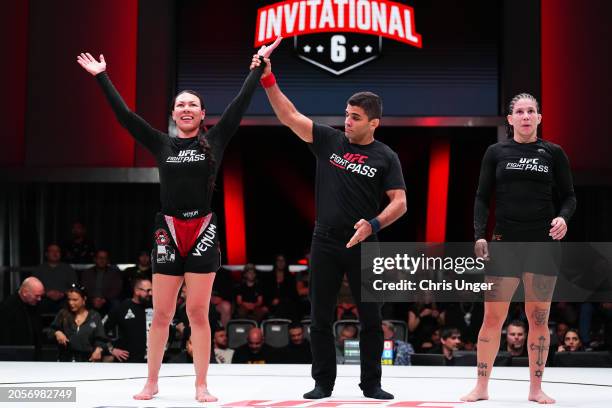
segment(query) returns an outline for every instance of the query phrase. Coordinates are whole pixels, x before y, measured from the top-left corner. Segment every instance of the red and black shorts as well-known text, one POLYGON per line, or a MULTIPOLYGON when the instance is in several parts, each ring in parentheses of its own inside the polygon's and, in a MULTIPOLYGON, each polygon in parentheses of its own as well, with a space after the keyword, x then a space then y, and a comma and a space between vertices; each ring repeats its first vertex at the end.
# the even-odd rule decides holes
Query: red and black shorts
POLYGON ((184 219, 158 213, 155 220, 155 228, 152 255, 152 261, 153 273, 159 273, 167 275, 182 276, 185 272, 202 273, 216 272, 221 267, 221 260, 218 236, 218 228, 216 215, 212 212, 203 217, 184 219))

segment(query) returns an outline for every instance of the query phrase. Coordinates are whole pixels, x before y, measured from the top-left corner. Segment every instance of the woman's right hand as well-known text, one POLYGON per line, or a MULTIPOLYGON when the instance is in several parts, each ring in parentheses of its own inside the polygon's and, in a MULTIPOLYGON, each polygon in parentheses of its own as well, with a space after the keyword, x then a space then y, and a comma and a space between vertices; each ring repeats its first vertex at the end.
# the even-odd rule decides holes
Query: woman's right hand
POLYGON ((103 55, 100 53, 100 61, 97 61, 91 54, 87 53, 81 53, 77 58, 77 62, 88 72, 92 75, 95 76, 102 72, 106 71, 106 63, 103 55))
POLYGON ((488 242, 484 239, 480 239, 476 241, 474 248, 475 255, 480 258, 482 258, 486 261, 490 260, 489 259, 488 242))
POLYGON ((55 336, 57 343, 63 346, 66 346, 69 341, 65 334, 59 330, 55 332, 55 336))

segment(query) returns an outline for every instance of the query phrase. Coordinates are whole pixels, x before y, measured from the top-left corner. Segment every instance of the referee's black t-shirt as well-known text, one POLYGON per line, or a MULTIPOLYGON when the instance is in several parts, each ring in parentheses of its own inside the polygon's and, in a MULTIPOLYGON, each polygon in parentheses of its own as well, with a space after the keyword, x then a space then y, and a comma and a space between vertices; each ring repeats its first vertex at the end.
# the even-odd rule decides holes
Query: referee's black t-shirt
POLYGON ((381 201, 386 191, 393 189, 406 189, 398 155, 387 146, 378 140, 366 145, 351 144, 343 132, 325 125, 313 123, 313 143, 309 145, 317 159, 316 176, 316 198, 317 222, 334 228, 351 230, 356 222, 361 219, 369 220, 379 214, 381 201))

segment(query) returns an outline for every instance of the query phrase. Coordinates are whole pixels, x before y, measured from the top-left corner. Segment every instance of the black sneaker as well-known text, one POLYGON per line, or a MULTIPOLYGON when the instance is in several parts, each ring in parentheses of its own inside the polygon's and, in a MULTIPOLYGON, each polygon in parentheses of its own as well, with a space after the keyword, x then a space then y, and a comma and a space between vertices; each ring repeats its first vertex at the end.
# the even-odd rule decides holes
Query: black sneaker
POLYGON ((365 389, 362 394, 366 397, 375 399, 384 400, 389 400, 394 399, 393 395, 385 391, 382 388, 378 387, 366 391, 365 389))
POLYGON ((303 397, 305 399, 319 399, 323 398, 330 397, 332 393, 331 390, 326 389, 319 385, 315 385, 314 389, 304 394, 303 397))

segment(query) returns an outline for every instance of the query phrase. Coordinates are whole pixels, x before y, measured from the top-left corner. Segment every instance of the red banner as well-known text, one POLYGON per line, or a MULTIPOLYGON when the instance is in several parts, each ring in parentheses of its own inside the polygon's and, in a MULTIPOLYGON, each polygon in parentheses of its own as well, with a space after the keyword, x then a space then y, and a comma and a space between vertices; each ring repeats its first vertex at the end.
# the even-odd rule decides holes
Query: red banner
POLYGON ((416 33, 413 8, 396 2, 384 0, 288 0, 269 5, 258 9, 254 47, 258 47, 274 40, 279 36, 288 37, 317 33, 338 32, 349 32, 367 34, 384 37, 422 48, 421 34, 416 33))

